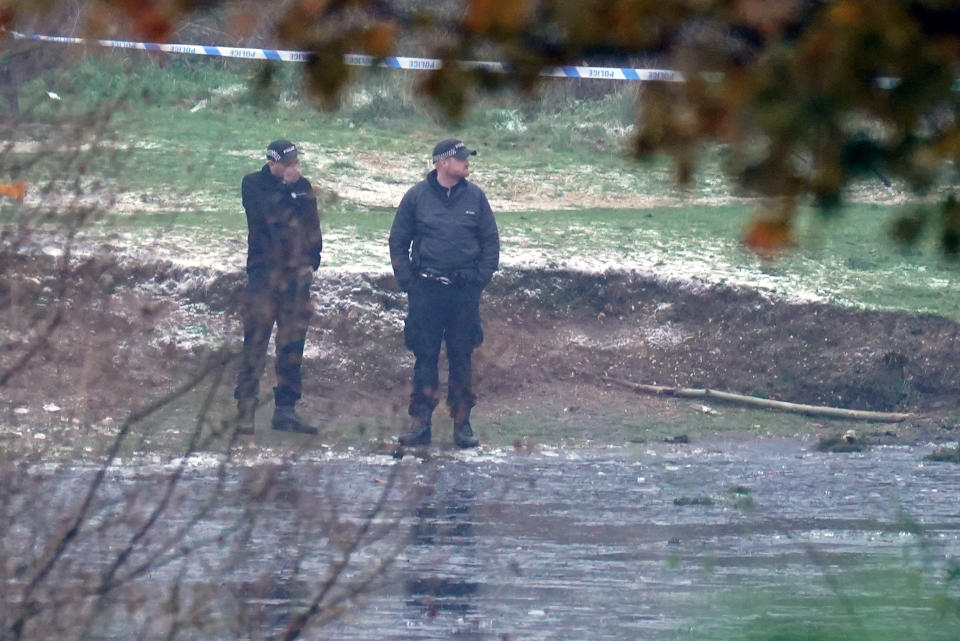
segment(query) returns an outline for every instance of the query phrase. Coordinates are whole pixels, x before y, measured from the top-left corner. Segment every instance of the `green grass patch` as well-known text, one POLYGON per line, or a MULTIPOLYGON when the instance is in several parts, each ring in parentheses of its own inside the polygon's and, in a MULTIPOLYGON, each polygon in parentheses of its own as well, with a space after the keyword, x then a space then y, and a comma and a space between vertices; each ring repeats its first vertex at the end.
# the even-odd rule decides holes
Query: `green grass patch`
POLYGON ((866 556, 856 565, 825 569, 821 589, 805 585, 791 585, 789 581, 755 590, 718 590, 718 598, 705 609, 711 616, 698 619, 691 627, 692 635, 684 637, 720 641, 900 641, 904 639, 921 639, 934 641, 955 639, 960 622, 960 599, 949 569, 932 578, 929 573, 900 564, 894 557, 866 556))
MULTIPOLYGON (((625 208, 498 212, 505 264, 592 269, 637 269, 662 276, 749 287, 854 306, 929 312, 960 320, 960 269, 944 260, 929 237, 906 253, 894 248, 887 232, 900 206, 850 205, 828 219, 809 207, 799 213, 799 246, 776 261, 763 261, 743 249, 739 241, 754 204, 733 199, 723 177, 724 152, 704 148, 695 186, 685 191, 674 186, 671 164, 663 158, 641 163, 623 157, 636 98, 633 87, 594 100, 577 99, 569 84, 551 83, 539 99, 525 101, 507 92, 481 97, 461 124, 441 123, 416 94, 417 75, 383 70, 357 70, 355 83, 334 111, 318 112, 302 89, 295 64, 273 67, 266 98, 253 89, 259 66, 244 61, 218 62, 170 56, 161 65, 135 52, 116 52, 82 59, 73 66, 52 70, 20 85, 24 105, 34 109, 13 137, 23 148, 0 156, 0 179, 24 178, 43 209, 72 206, 103 194, 110 196, 95 217, 105 230, 202 230, 205 242, 216 242, 217 233, 232 237, 245 228, 238 194, 241 176, 260 167, 266 141, 286 136, 303 144, 306 176, 349 187, 363 178, 392 192, 421 174, 429 148, 440 137, 457 134, 482 149, 474 164, 474 179, 490 191, 536 188, 545 201, 573 192, 616 195, 625 208), (359 157, 399 157, 404 174, 365 170, 359 157), (652 197, 671 202, 671 206, 643 204, 652 197), (46 92, 56 92, 62 100, 50 100, 46 92)), ((392 206, 365 206, 328 192, 322 199, 324 230, 332 234, 324 266, 385 268, 384 245, 392 216, 392 206)), ((18 214, 7 202, 0 213, 7 221, 18 214)))
POLYGON ((925 460, 936 462, 960 463, 960 445, 952 447, 941 448, 925 456, 925 460))

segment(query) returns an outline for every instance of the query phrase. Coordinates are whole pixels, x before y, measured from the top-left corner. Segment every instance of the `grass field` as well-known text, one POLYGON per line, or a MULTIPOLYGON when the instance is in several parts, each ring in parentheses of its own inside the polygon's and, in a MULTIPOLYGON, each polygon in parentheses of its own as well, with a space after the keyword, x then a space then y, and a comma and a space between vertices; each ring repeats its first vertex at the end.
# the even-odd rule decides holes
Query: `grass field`
MULTIPOLYGON (((776 261, 762 261, 742 249, 739 239, 756 203, 736 196, 722 177, 723 150, 705 149, 695 186, 677 189, 667 160, 639 163, 624 157, 637 90, 629 88, 597 100, 578 100, 570 89, 553 84, 537 102, 506 95, 479 98, 467 120, 457 125, 441 124, 415 96, 416 75, 385 71, 366 71, 338 110, 320 113, 297 86, 294 66, 280 67, 276 84, 264 97, 248 89, 252 65, 167 57, 161 66, 133 53, 81 58, 75 64, 40 76, 21 85, 21 101, 29 115, 12 134, 11 146, 0 157, 0 180, 22 179, 28 183, 27 212, 41 217, 82 207, 97 214, 96 234, 124 233, 136 251, 153 242, 159 257, 229 267, 241 265, 235 243, 246 233, 238 194, 240 176, 259 167, 266 142, 283 135, 303 146, 305 172, 322 192, 327 268, 376 271, 387 270, 385 241, 393 210, 405 190, 426 172, 428 151, 438 138, 456 134, 481 150, 473 162, 473 179, 485 188, 499 216, 505 266, 640 270, 671 278, 756 287, 799 298, 827 300, 849 305, 930 312, 960 319, 960 266, 945 261, 928 240, 903 253, 887 237, 892 219, 908 201, 904 195, 871 179, 851 190, 852 203, 829 220, 810 208, 801 211, 798 248, 776 261)), ((17 214, 9 203, 2 214, 8 219, 17 214)))

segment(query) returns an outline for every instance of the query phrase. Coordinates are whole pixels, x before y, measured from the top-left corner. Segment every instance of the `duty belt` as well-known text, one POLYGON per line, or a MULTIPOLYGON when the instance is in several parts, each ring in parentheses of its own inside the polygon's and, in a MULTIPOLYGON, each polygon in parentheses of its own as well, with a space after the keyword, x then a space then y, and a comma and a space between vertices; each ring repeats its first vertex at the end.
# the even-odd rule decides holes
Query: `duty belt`
POLYGON ((453 284, 454 281, 452 277, 446 273, 431 269, 424 269, 419 274, 421 278, 440 283, 446 286, 453 284))

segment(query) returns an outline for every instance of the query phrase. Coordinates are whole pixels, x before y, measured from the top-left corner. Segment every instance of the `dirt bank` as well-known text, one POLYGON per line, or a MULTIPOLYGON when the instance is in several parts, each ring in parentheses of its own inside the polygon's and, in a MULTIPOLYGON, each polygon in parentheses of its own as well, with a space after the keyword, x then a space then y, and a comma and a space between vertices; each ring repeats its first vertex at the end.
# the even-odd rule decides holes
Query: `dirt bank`
MULTIPOLYGON (((606 425, 631 423, 631 438, 642 440, 648 427, 673 422, 675 431, 684 429, 676 417, 690 401, 644 397, 604 382, 605 375, 646 383, 709 388, 795 402, 913 413, 918 417, 896 428, 902 438, 955 439, 959 417, 960 324, 940 317, 902 313, 870 312, 778 299, 747 290, 662 282, 648 275, 613 272, 601 275, 543 270, 506 270, 495 277, 483 300, 486 341, 476 354, 476 387, 481 399, 479 429, 508 439, 510 431, 546 424, 539 438, 550 440, 550 425, 595 433, 606 425)), ((169 390, 201 366, 215 347, 236 348, 240 333, 235 303, 243 275, 176 267, 168 263, 131 264, 96 257, 62 268, 51 256, 2 256, 0 291, 3 337, 0 371, 14 370, 1 388, 0 421, 16 432, 54 424, 81 431, 115 422, 169 390)), ((388 433, 402 423, 412 357, 403 349, 401 333, 404 299, 388 276, 322 272, 313 290, 318 314, 307 342, 304 409, 334 425, 367 420, 388 433)), ((226 365, 218 401, 221 411, 230 406, 231 365, 226 365)), ((825 424, 809 421, 811 433, 825 424)))

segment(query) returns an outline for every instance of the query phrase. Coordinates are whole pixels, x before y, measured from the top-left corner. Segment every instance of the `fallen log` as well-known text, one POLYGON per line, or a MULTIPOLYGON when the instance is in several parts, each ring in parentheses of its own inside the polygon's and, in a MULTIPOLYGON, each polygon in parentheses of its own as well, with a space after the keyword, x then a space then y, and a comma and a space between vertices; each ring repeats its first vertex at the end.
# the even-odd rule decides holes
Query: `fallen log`
POLYGON ((708 389, 688 388, 643 384, 612 377, 602 377, 605 381, 637 391, 651 394, 690 398, 711 398, 751 406, 810 415, 879 422, 900 422, 912 417, 910 413, 892 413, 812 405, 773 400, 752 396, 708 389))

